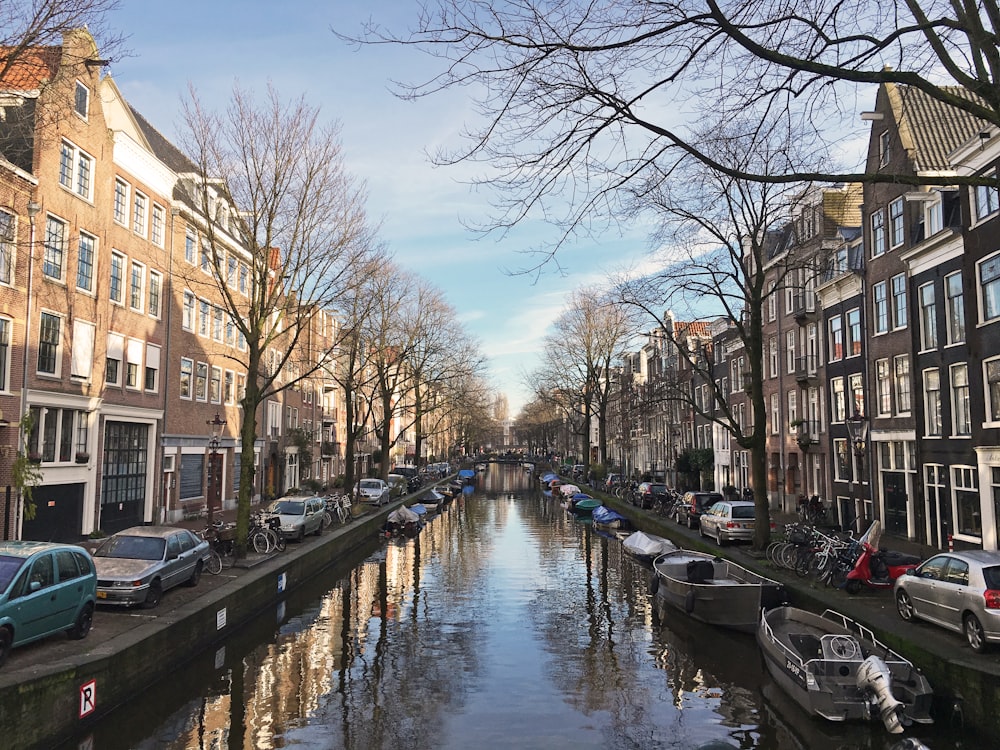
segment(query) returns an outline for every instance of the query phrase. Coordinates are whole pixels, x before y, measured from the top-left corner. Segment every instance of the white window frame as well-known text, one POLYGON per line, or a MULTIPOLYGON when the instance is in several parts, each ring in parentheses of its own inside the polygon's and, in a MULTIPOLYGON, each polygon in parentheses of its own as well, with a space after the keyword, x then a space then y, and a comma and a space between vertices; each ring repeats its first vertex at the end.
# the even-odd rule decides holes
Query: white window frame
POLYGON ((976 286, 979 305, 979 318, 981 324, 1000 319, 1000 253, 996 253, 981 260, 976 263, 976 286), (984 284, 984 277, 990 279, 984 284), (988 277, 983 276, 988 273, 988 277))
POLYGON ((182 357, 180 360, 181 364, 179 372, 179 389, 178 394, 180 399, 185 400, 194 400, 194 360, 182 357), (184 394, 185 380, 187 384, 187 395, 184 394))
POLYGON ((912 410, 912 395, 911 366, 908 354, 894 356, 892 374, 895 405, 897 415, 909 414, 912 410))
POLYGON ((952 420, 952 435, 956 437, 971 437, 972 428, 971 397, 968 364, 963 362, 950 365, 949 374, 952 420))
POLYGON ((113 219, 115 223, 127 227, 130 216, 130 203, 131 185, 126 181, 120 177, 116 176, 113 203, 113 219))
POLYGON ((94 157, 64 137, 60 144, 58 183, 62 188, 87 201, 92 202, 95 179, 94 171, 96 163, 94 157), (70 162, 68 175, 65 169, 67 156, 70 162), (86 171, 86 185, 80 185, 86 171))
POLYGON ((901 246, 905 240, 905 211, 904 198, 900 196, 889 203, 888 214, 889 246, 891 250, 901 246))
POLYGON ((938 368, 928 368, 922 371, 922 377, 924 404, 924 431, 923 438, 928 439, 937 439, 944 436, 943 413, 940 372, 938 368), (936 379, 936 389, 932 384, 936 379))
POLYGON ((966 329, 964 295, 963 276, 960 270, 945 276, 943 286, 944 290, 947 344, 952 345, 964 343, 966 339, 966 329))
POLYGON ((985 408, 984 415, 986 420, 983 427, 1000 427, 1000 355, 984 360, 982 365, 983 369, 984 402, 985 408))
POLYGON ((127 257, 122 253, 116 250, 112 250, 109 271, 109 299, 112 304, 123 306, 125 305, 126 289, 128 283, 127 272, 128 266, 127 257), (119 287, 118 297, 114 296, 114 285, 112 282, 115 277, 115 271, 116 267, 120 272, 118 288, 119 287))
POLYGON ((64 348, 63 343, 66 319, 65 314, 49 309, 42 309, 39 314, 39 322, 36 342, 35 371, 37 375, 44 377, 60 377, 64 348), (41 350, 42 320, 45 316, 55 318, 58 322, 57 340, 55 344, 54 361, 54 372, 38 369, 41 350))
POLYGON ((158 271, 150 270, 147 291, 147 314, 155 319, 160 319, 162 312, 164 287, 163 280, 163 274, 158 271))
POLYGON ((43 239, 43 250, 42 275, 46 278, 63 283, 66 277, 67 245, 67 236, 69 228, 68 222, 49 213, 46 217, 45 230, 45 235, 43 239), (56 239, 49 228, 60 227, 60 236, 56 239), (52 272, 55 268, 59 269, 57 274, 52 272))
POLYGON ((890 310, 892 330, 899 330, 905 329, 908 325, 908 314, 907 299, 908 293, 907 286, 907 282, 905 274, 898 274, 890 278, 890 288, 891 306, 890 310))
POLYGON ((165 225, 166 213, 164 207, 154 202, 152 205, 150 229, 150 239, 152 243, 159 247, 164 247, 165 237, 165 225))
POLYGON ((876 387, 876 397, 875 402, 876 412, 876 416, 883 417, 891 416, 892 410, 892 379, 891 375, 890 362, 888 358, 882 358, 875 361, 874 368, 876 387))
POLYGON ((148 232, 149 200, 148 196, 139 190, 135 190, 133 200, 132 223, 132 231, 139 236, 146 237, 148 232))
POLYGON ((98 269, 97 261, 98 257, 98 238, 89 232, 81 231, 78 238, 77 267, 75 277, 76 289, 91 295, 95 295, 98 269), (90 283, 89 287, 80 285, 80 274, 81 262, 84 257, 84 252, 85 238, 89 243, 90 277, 89 281, 90 283))
POLYGON ((920 347, 920 351, 932 351, 938 348, 936 288, 933 282, 928 282, 919 286, 917 290, 920 347))
POLYGON ((872 238, 872 258, 882 256, 886 251, 888 237, 886 229, 885 210, 881 208, 871 213, 869 218, 872 238))
POLYGON ((135 312, 144 313, 146 308, 145 287, 146 266, 139 261, 133 260, 129 263, 128 286, 128 307, 135 312))
POLYGON ((80 80, 76 80, 76 85, 74 95, 73 112, 87 122, 89 115, 90 88, 80 80))
POLYGON ((873 335, 880 335, 888 332, 889 326, 888 282, 885 279, 872 284, 873 335))

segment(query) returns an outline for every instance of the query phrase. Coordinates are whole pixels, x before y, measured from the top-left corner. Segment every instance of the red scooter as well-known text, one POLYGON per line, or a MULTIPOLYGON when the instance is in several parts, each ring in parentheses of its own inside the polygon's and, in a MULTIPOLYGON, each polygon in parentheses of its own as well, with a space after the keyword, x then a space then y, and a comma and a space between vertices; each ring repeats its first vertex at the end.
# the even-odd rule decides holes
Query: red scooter
POLYGON ((892 587, 896 579, 908 569, 913 568, 921 562, 921 558, 909 554, 881 549, 877 549, 867 542, 861 542, 861 551, 852 569, 847 574, 844 586, 849 593, 858 594, 864 585, 877 589, 886 589, 892 587))

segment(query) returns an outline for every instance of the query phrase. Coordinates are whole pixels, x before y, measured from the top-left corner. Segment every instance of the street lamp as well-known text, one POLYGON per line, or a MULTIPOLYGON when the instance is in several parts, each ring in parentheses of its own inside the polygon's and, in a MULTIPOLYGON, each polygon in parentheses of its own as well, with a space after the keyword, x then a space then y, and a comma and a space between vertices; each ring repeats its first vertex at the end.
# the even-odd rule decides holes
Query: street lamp
POLYGON ((209 441, 210 455, 209 454, 207 512, 209 525, 213 524, 216 505, 221 500, 221 455, 218 451, 222 432, 226 424, 226 420, 220 418, 218 411, 212 420, 207 420, 206 424, 211 428, 211 437, 209 441))
MULTIPOLYGON (((859 465, 863 461, 867 448, 868 440, 869 422, 866 417, 855 410, 853 415, 846 420, 849 437, 851 441, 852 453, 852 467, 850 487, 850 495, 856 518, 860 521, 861 515, 858 511, 855 495, 855 484, 858 480, 860 471, 859 465)), ((857 531, 861 534, 860 522, 857 531)))

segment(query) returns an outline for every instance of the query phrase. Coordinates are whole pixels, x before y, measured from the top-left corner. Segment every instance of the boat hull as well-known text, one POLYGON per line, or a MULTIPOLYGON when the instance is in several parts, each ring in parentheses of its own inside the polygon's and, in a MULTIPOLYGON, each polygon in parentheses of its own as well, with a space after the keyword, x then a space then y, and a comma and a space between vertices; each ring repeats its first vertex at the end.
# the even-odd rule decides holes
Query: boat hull
MULTIPOLYGON (((883 660, 892 677, 892 698, 901 702, 902 723, 931 723, 930 713, 932 692, 926 680, 911 663, 878 642, 870 632, 840 615, 828 612, 821 615, 791 607, 780 607, 764 613, 757 631, 757 636, 768 672, 781 689, 808 713, 834 722, 879 720, 879 713, 872 694, 859 685, 858 672, 863 671, 866 660, 873 655, 883 660), (843 619, 837 622, 831 616, 843 619)), ((886 725, 890 732, 903 731, 895 722, 887 721, 886 725)))
POLYGON ((762 609, 776 606, 786 600, 784 587, 778 582, 764 577, 732 562, 704 553, 687 550, 679 550, 658 556, 653 564, 657 575, 656 594, 659 601, 704 623, 750 633, 756 631, 762 609), (689 563, 694 563, 695 567, 707 572, 700 575, 690 573, 689 563))

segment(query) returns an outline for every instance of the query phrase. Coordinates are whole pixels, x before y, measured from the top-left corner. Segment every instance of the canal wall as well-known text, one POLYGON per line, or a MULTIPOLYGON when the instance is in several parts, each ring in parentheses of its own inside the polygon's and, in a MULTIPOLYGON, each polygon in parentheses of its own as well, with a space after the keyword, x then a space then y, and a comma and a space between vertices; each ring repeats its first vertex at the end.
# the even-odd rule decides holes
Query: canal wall
POLYGON ((994 646, 992 651, 981 655, 974 652, 966 645, 963 636, 928 623, 905 622, 897 615, 891 590, 868 591, 852 596, 843 591, 815 584, 813 580, 773 566, 744 545, 731 545, 723 548, 700 537, 699 533, 612 497, 602 496, 604 503, 630 519, 634 527, 667 538, 683 547, 712 553, 732 560, 760 574, 781 582, 787 590, 790 605, 813 611, 835 610, 868 627, 881 641, 907 658, 924 674, 935 691, 934 721, 965 727, 985 736, 994 737, 1000 735, 1000 647, 994 646))
MULTIPOLYGON (((0 745, 5 748, 46 748, 68 739, 154 683, 164 679, 198 653, 210 647, 266 609, 277 605, 290 591, 378 535, 387 515, 398 504, 394 503, 377 512, 360 517, 348 525, 302 545, 289 545, 284 553, 268 557, 252 567, 238 569, 238 575, 203 596, 196 596, 170 610, 168 600, 177 590, 167 592, 155 618, 88 648, 90 638, 78 642, 80 652, 50 661, 39 660, 26 668, 0 673, 0 745)), ((128 613, 97 612, 97 617, 129 617, 128 613)))

